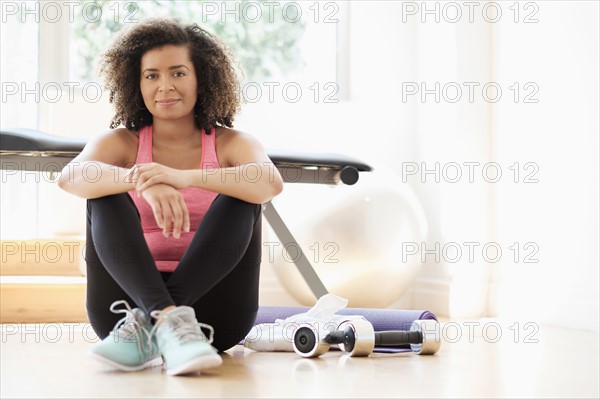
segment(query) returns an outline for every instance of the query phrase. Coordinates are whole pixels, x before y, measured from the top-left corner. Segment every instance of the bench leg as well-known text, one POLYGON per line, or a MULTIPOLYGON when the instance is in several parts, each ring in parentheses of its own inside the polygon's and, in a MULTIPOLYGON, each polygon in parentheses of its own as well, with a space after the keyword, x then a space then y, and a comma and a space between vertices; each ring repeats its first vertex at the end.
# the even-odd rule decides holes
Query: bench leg
POLYGON ((299 256, 294 262, 296 266, 307 283, 309 287, 318 300, 322 296, 327 294, 328 292, 315 270, 306 257, 300 246, 292 235, 274 206, 271 201, 263 205, 263 214, 271 226, 280 241, 292 259, 297 254, 291 254, 288 249, 291 245, 299 250, 299 256))

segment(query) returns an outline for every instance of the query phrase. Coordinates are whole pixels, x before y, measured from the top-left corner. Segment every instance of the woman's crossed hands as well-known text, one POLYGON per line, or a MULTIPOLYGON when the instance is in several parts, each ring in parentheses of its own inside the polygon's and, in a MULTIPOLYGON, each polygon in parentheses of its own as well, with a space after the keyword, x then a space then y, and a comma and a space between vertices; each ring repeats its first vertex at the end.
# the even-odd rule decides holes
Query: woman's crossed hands
POLYGON ((189 212, 182 195, 178 190, 190 186, 185 171, 171 168, 155 163, 148 163, 146 164, 138 164, 131 168, 125 177, 125 181, 135 183, 138 196, 142 196, 151 206, 157 225, 163 229, 163 235, 167 238, 172 231, 173 237, 178 239, 182 230, 186 232, 190 232, 190 225, 189 212))

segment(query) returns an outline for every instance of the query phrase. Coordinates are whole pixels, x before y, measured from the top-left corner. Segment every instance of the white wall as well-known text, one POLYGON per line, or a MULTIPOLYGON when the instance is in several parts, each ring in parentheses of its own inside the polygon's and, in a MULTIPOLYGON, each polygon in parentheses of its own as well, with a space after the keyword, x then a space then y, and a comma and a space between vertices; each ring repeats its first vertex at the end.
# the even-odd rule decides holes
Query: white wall
POLYGON ((525 184, 504 183, 495 187, 495 231, 499 241, 535 242, 539 246, 538 263, 519 263, 503 262, 498 265, 497 290, 492 294, 495 302, 492 312, 505 316, 529 318, 550 324, 598 330, 599 306, 598 201, 599 98, 599 54, 598 2, 542 2, 540 6, 539 23, 528 25, 502 24, 497 27, 495 39, 495 79, 508 82, 519 81, 534 81, 539 87, 538 104, 505 102, 494 109, 494 157, 505 164, 533 162, 539 165, 539 183, 525 184))
POLYGON ((400 23, 403 4, 353 2, 352 29, 353 50, 370 62, 352 66, 353 102, 371 102, 371 110, 384 103, 395 110, 393 120, 383 128, 374 122, 371 136, 383 160, 391 164, 409 160, 428 163, 496 162, 504 174, 497 184, 478 179, 472 184, 440 182, 409 180, 425 206, 430 226, 428 245, 475 241, 482 245, 492 242, 503 251, 499 262, 488 262, 480 256, 470 263, 463 258, 456 263, 428 261, 413 290, 412 307, 427 307, 455 318, 488 315, 569 327, 598 330, 599 301, 598 250, 598 75, 598 2, 558 2, 519 3, 518 24, 509 3, 501 3, 503 17, 495 24, 480 18, 471 23, 430 22, 400 23), (503 98, 495 103, 478 98, 472 103, 429 100, 401 103, 392 95, 400 92, 402 82, 432 82, 459 82, 495 83, 503 89, 503 98), (540 90, 532 97, 537 103, 524 103, 525 97, 533 86, 540 90), (523 183, 528 174, 535 171, 539 183, 523 183), (513 97, 515 81, 520 85, 520 97, 517 103, 513 97), (514 162, 519 162, 519 183, 514 182, 514 162), (529 15, 540 22, 526 24, 523 19, 529 15))

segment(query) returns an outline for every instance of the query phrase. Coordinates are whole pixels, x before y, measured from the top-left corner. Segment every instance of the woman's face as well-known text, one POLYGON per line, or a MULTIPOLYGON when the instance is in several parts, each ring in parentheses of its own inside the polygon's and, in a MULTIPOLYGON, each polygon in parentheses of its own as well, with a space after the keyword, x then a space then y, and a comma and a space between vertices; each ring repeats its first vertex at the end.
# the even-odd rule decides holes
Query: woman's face
POLYGON ((141 65, 140 88, 145 105, 153 116, 154 120, 159 119, 173 120, 190 118, 194 119, 194 108, 198 94, 196 73, 190 57, 188 47, 186 46, 165 45, 165 46, 149 50, 141 57, 141 65))

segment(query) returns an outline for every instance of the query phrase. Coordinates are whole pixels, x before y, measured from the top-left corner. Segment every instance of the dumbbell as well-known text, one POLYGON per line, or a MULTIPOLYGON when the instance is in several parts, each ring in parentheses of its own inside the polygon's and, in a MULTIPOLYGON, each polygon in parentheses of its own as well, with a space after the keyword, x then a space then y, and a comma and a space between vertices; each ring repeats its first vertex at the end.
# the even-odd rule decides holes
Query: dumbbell
POLYGON ((369 356, 376 346, 391 346, 410 345, 412 352, 423 355, 434 354, 438 351, 441 344, 439 324, 434 320, 417 320, 413 322, 409 331, 385 331, 375 332, 371 323, 366 320, 352 320, 341 323, 335 331, 328 334, 321 339, 317 330, 311 325, 307 324, 299 326, 294 335, 294 351, 304 357, 317 357, 328 351, 331 345, 338 345, 341 350, 352 356, 369 356))
MULTIPOLYGON (((359 347, 364 348, 368 347, 370 340, 365 337, 373 336, 374 332, 372 324, 362 317, 354 317, 350 320, 343 321, 338 324, 337 330, 322 337, 322 332, 319 328, 319 324, 304 323, 300 324, 293 334, 293 347, 295 352, 301 356, 309 358, 313 357, 317 357, 327 352, 334 343, 324 340, 331 334, 337 332, 342 325, 351 325, 360 332, 357 337, 360 342, 359 347)), ((370 349, 372 353, 373 348, 370 349)))

